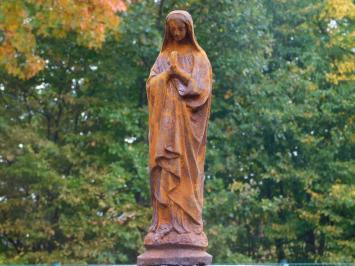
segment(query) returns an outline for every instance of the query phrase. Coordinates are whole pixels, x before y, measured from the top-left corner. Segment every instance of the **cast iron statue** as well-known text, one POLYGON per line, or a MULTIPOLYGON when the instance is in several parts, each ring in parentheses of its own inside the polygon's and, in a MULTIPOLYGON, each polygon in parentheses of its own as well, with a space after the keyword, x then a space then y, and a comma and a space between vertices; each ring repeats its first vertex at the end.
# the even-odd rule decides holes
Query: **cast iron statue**
POLYGON ((177 10, 169 13, 166 20, 164 41, 158 57, 151 70, 146 86, 149 106, 149 158, 150 180, 153 211, 153 222, 144 241, 147 252, 137 258, 139 265, 159 264, 211 264, 212 257, 204 251, 209 243, 203 229, 202 213, 204 182, 204 169, 207 128, 211 103, 212 73, 211 65, 205 52, 198 44, 195 36, 192 17, 187 11, 177 10))

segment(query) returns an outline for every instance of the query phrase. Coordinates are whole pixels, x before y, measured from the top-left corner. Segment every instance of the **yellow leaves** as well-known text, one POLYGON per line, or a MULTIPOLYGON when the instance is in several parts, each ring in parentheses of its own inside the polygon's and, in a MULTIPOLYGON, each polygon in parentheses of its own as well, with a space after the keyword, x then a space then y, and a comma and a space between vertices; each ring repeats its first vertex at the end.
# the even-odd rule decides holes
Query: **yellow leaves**
POLYGON ((336 184, 331 187, 331 191, 330 195, 334 198, 338 200, 341 200, 349 198, 350 199, 354 199, 355 201, 355 186, 342 184, 336 184))
POLYGON ((322 227, 322 232, 326 233, 328 235, 338 236, 341 235, 342 231, 343 230, 339 227, 337 226, 327 225, 322 227))
POLYGON ((25 71, 30 76, 34 68, 28 64, 25 60, 26 57, 32 57, 31 63, 35 60, 32 52, 35 46, 35 41, 34 37, 31 33, 31 28, 29 24, 25 23, 27 18, 27 13, 22 2, 20 1, 5 1, 0 3, 0 14, 5 17, 0 20, 0 30, 4 34, 2 42, 0 42, 0 65, 4 67, 7 72, 15 76, 22 78, 26 76, 25 71))
POLYGON ((42 70, 45 64, 43 59, 35 55, 33 55, 31 51, 26 51, 26 49, 21 49, 22 47, 16 50, 17 45, 12 46, 8 43, 4 43, 0 48, 0 66, 1 64, 10 75, 16 76, 22 79, 31 78, 41 70, 42 70), (24 50, 24 52, 19 51, 24 50))
POLYGON ((354 19, 355 17, 355 6, 352 0, 328 0, 326 10, 325 10, 327 15, 332 17, 335 19, 342 19, 346 17, 350 19, 354 19))
POLYGON ((67 0, 60 0, 62 1, 48 2, 42 2, 37 5, 39 11, 36 15, 37 20, 44 23, 40 23, 39 32, 43 35, 52 35, 61 38, 65 37, 68 32, 76 32, 78 42, 91 48, 100 48, 105 38, 105 31, 112 31, 117 29, 119 20, 115 13, 117 9, 115 7, 120 1, 89 1, 67 0))
POLYGON ((301 139, 301 141, 302 143, 309 144, 315 143, 316 139, 314 136, 308 135, 304 137, 301 139))
POLYGON ((1 13, 3 17, 4 16, 6 15, 6 19, 1 19, 0 22, 1 27, 5 29, 6 30, 11 30, 13 31, 20 27, 23 21, 27 16, 27 14, 24 8, 22 1, 1 1, 0 10, 0 15, 1 13))
POLYGON ((351 56, 351 57, 347 59, 347 60, 340 63, 337 66, 339 73, 349 73, 354 72, 355 68, 355 56, 351 56))
POLYGON ((121 0, 105 0, 103 1, 101 0, 101 2, 106 2, 106 3, 114 12, 121 11, 125 11, 127 8, 126 4, 121 0))
POLYGON ((351 134, 350 141, 351 144, 354 144, 355 142, 355 134, 351 134))
POLYGON ((297 74, 303 74, 304 72, 305 71, 301 68, 294 65, 290 65, 289 67, 289 71, 292 73, 297 74))
POLYGON ((318 224, 320 219, 320 214, 316 212, 315 213, 306 211, 304 210, 300 210, 299 212, 299 216, 300 218, 305 220, 314 224, 318 224))
POLYGON ((235 181, 230 185, 230 189, 232 192, 241 191, 245 185, 241 182, 235 181))
POLYGON ((355 79, 355 55, 352 55, 342 61, 336 60, 332 65, 335 70, 335 72, 328 73, 327 76, 327 80, 333 84, 337 84, 341 81, 354 81, 355 79))
POLYGON ((34 76, 41 70, 45 67, 45 62, 41 57, 34 55, 30 55, 27 59, 27 61, 23 71, 25 77, 30 78, 34 76))
POLYGON ((331 37, 329 42, 326 46, 330 48, 335 47, 340 47, 344 49, 350 50, 350 49, 354 48, 355 42, 355 31, 350 32, 348 29, 341 31, 340 30, 339 26, 336 30, 332 29, 333 30, 329 30, 330 37, 331 37))
POLYGON ((321 201, 323 200, 323 196, 322 194, 309 189, 307 189, 307 192, 311 197, 314 201, 321 201))
POLYGON ((295 230, 291 227, 293 226, 289 224, 279 224, 273 223, 271 226, 271 228, 274 234, 282 235, 286 235, 290 238, 295 238, 296 236, 295 230))
POLYGON ((36 55, 36 37, 39 35, 45 37, 51 36, 57 38, 65 38, 69 32, 75 33, 79 44, 95 49, 100 48, 105 40, 107 32, 118 32, 119 19, 115 12, 126 10, 126 4, 121 0, 61 0, 55 1, 33 0, 20 0, 16 1, 8 0, 4 0, 0 2, 0 30, 4 35, 3 40, 0 39, 0 66, 4 67, 8 73, 22 79, 28 79, 34 76, 45 66, 42 58, 36 55), (28 9, 32 11, 30 16, 28 9))
POLYGON ((326 23, 328 23, 328 31, 330 39, 327 46, 331 48, 334 47, 338 47, 344 50, 348 50, 348 54, 344 54, 339 58, 335 60, 332 65, 334 70, 327 74, 327 80, 336 85, 340 82, 355 80, 355 58, 354 54, 351 54, 350 50, 355 48, 355 32, 348 21, 355 20, 355 5, 352 0, 328 0, 322 13, 321 16, 326 23))
POLYGON ((317 84, 311 83, 308 85, 308 90, 312 92, 317 90, 318 88, 317 84))
POLYGON ((229 89, 229 91, 228 89, 224 95, 224 99, 227 100, 233 96, 233 91, 229 89))
POLYGON ((220 232, 219 228, 215 227, 211 227, 213 228, 210 228, 208 232, 209 234, 209 235, 213 236, 217 236, 221 233, 220 232))
POLYGON ((339 191, 340 193, 343 189, 342 190, 342 185, 338 184, 332 186, 332 190, 331 194, 334 196, 339 195, 339 191))
POLYGON ((307 118, 312 118, 315 114, 312 112, 304 112, 304 117, 307 118))

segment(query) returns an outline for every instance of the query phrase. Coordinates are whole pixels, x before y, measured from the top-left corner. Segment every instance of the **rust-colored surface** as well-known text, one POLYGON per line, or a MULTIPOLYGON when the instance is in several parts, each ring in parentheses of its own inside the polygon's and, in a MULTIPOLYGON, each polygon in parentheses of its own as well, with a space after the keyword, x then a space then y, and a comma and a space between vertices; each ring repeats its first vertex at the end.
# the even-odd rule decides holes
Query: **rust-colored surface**
POLYGON ((203 250, 199 249, 187 248, 162 248, 156 249, 152 248, 154 249, 149 249, 142 255, 138 257, 137 261, 137 265, 210 265, 212 261, 212 256, 203 250))
POLYGON ((208 244, 207 238, 203 231, 202 213, 204 182, 204 169, 207 127, 210 112, 211 100, 212 72, 210 63, 205 52, 198 44, 194 33, 192 17, 185 11, 177 10, 168 14, 166 21, 164 41, 159 55, 151 70, 147 83, 147 91, 149 110, 149 161, 152 202, 154 214, 152 224, 146 237, 144 243, 148 251, 138 258, 138 265, 149 265, 153 262, 151 258, 162 252, 169 253, 173 263, 169 263, 169 259, 165 257, 165 262, 155 264, 176 264, 172 257, 175 249, 176 257, 182 258, 185 253, 187 261, 204 264, 211 260, 211 256, 204 252, 208 244), (201 258, 202 254, 206 254, 205 260, 201 258))

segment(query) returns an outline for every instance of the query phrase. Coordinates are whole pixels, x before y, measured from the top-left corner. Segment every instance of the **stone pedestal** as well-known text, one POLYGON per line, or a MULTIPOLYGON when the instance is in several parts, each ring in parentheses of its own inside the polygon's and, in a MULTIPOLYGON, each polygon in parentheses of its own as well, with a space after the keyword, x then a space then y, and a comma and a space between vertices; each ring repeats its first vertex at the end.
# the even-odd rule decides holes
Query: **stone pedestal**
POLYGON ((208 245, 208 241, 206 235, 202 232, 198 233, 177 233, 176 231, 172 230, 168 232, 163 232, 159 231, 149 232, 144 239, 145 252, 137 258, 137 265, 143 266, 154 265, 208 265, 212 264, 212 256, 206 252, 208 245))
POLYGON ((141 266, 154 265, 210 265, 212 262, 212 256, 202 249, 193 247, 165 246, 167 247, 149 247, 142 255, 138 256, 137 261, 137 265, 141 266))

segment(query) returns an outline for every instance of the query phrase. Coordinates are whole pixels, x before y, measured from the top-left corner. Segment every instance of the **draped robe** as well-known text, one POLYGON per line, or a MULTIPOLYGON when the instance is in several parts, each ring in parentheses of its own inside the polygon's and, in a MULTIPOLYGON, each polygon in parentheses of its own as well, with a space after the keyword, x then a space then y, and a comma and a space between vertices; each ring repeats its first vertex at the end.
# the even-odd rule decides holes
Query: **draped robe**
POLYGON ((154 212, 152 225, 149 231, 156 232, 163 223, 160 211, 169 210, 170 220, 165 226, 179 233, 185 233, 190 232, 199 233, 203 232, 202 215, 204 179, 204 168, 207 127, 211 102, 211 94, 212 72, 210 63, 205 53, 200 51, 184 55, 178 55, 178 66, 192 76, 187 85, 177 78, 168 79, 163 73, 169 68, 168 53, 161 52, 151 70, 146 86, 148 99, 149 117, 149 162, 152 202, 154 212))

